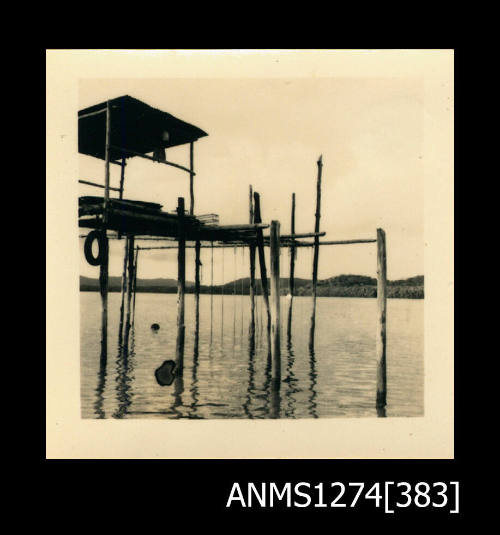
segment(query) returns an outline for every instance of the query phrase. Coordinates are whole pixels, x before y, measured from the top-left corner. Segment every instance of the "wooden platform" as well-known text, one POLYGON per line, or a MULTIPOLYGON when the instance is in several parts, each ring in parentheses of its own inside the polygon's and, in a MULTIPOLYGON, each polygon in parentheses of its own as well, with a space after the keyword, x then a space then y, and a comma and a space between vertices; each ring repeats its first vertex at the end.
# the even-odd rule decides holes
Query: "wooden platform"
MULTIPOLYGON (((139 236, 148 236, 177 238, 179 231, 179 217, 177 213, 162 211, 159 204, 130 200, 110 199, 108 206, 108 216, 107 229, 124 234, 139 236)), ((185 213, 182 219, 186 241, 210 241, 228 243, 250 243, 255 241, 257 230, 269 227, 265 224, 222 225, 217 225, 205 223, 194 216, 185 213)), ((96 229, 102 227, 103 205, 103 197, 79 197, 79 227, 96 229)))

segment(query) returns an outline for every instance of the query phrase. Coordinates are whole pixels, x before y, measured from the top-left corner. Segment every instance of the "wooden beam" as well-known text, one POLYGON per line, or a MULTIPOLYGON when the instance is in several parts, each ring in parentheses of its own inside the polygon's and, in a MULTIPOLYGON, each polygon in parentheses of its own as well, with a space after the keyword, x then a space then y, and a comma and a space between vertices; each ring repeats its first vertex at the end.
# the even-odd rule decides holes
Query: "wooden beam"
POLYGON ((183 166, 169 161, 156 158, 128 149, 112 145, 111 146, 112 149, 120 151, 123 153, 131 154, 139 157, 159 163, 174 167, 189 173, 196 176, 196 173, 187 168, 183 166))
MULTIPOLYGON (((90 185, 96 187, 105 189, 106 187, 107 186, 103 185, 84 180, 78 180, 78 182, 86 185, 90 185)), ((109 190, 116 191, 120 191, 120 188, 117 188, 109 186, 109 190)))
MULTIPOLYGON (((293 233, 288 235, 284 235, 280 236, 280 240, 282 241, 287 240, 292 240, 304 238, 315 237, 325 236, 326 232, 322 231, 324 232, 303 233, 297 234, 293 233)), ((264 236, 264 240, 268 240, 271 238, 268 236, 264 236)))
POLYGON ((387 270, 386 247, 385 234, 384 230, 379 228, 377 231, 377 299, 378 315, 376 345, 377 378, 376 407, 381 408, 386 406, 387 385, 386 372, 386 324, 387 302, 387 270))
POLYGON ((272 364, 271 369, 272 386, 273 390, 279 390, 281 381, 281 367, 280 344, 280 264, 279 260, 280 256, 280 238, 279 240, 280 224, 278 221, 271 221, 271 228, 270 256, 271 278, 271 334, 272 338, 271 351, 272 364))
MULTIPOLYGON (((329 245, 336 245, 353 244, 370 243, 374 243, 378 240, 374 239, 357 239, 353 240, 344 240, 330 241, 318 242, 318 246, 329 245)), ((312 247, 317 244, 314 242, 295 242, 294 245, 296 247, 312 247)))
POLYGON ((177 327, 176 350, 176 374, 180 376, 183 374, 184 346, 185 327, 184 322, 185 308, 185 239, 184 216, 185 209, 184 206, 184 198, 179 197, 177 210, 178 218, 178 270, 177 293, 177 327))
POLYGON ((81 115, 78 116, 78 120, 89 117, 93 116, 106 112, 109 104, 107 102, 107 104, 106 108, 103 108, 97 111, 91 112, 81 115))
MULTIPOLYGON (((262 230, 258 229, 256 233, 256 244, 258 252, 261 277, 262 292, 267 314, 267 329, 270 330, 271 320, 267 274, 264 251, 264 245, 263 241, 262 230)), ((261 223, 260 196, 258 192, 254 192, 254 219, 255 223, 261 223)))
MULTIPOLYGON (((314 239, 314 253, 313 262, 312 285, 312 306, 311 323, 309 345, 312 347, 314 343, 315 319, 316 311, 317 278, 318 274, 319 248, 319 238, 317 235, 314 239)), ((316 201, 315 224, 315 233, 319 233, 320 223, 321 192, 322 159, 322 156, 320 156, 317 162, 318 169, 317 176, 317 190, 316 201)))

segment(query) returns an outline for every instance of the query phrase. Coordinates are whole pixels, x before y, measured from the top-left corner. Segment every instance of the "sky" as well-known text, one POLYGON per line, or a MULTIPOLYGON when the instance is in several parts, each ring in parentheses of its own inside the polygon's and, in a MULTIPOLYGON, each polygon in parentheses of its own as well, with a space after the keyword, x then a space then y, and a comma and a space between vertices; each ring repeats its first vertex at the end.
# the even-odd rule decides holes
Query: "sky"
MULTIPOLYGON (((203 129, 209 135, 195 142, 195 214, 217 213, 221 224, 248 223, 250 185, 261 194, 262 221, 280 220, 282 234, 290 232, 291 196, 296 193, 296 233, 313 232, 315 219, 317 160, 322 154, 323 162, 320 230, 327 232, 323 240, 375 238, 378 226, 386 230, 388 279, 398 279, 424 274, 424 171, 423 167, 424 87, 421 77, 404 77, 239 79, 230 78, 84 79, 79 83, 79 109, 127 94, 203 129)), ((167 211, 175 209, 178 196, 184 196, 189 207, 189 175, 181 170, 138 158, 131 158, 127 160, 124 198, 161 203, 167 211)), ((342 274, 376 275, 376 244, 324 246, 320 248, 318 277, 322 279, 342 274)), ((249 276, 248 251, 214 249, 214 284, 249 276)), ((177 278, 177 250, 143 251, 140 255, 138 274, 140 278, 177 278)), ((104 161, 80 154, 79 159, 80 179, 104 184, 104 161)), ((109 275, 120 276, 123 268, 124 240, 110 240, 109 275)), ((312 247, 298 250, 295 277, 312 278, 312 247)), ((189 144, 167 150, 167 160, 189 166, 189 144)), ((202 249, 202 284, 210 283, 211 249, 202 249)), ((99 268, 88 265, 83 255, 83 239, 80 239, 80 274, 98 278, 99 268)), ((187 249, 186 280, 194 280, 194 249, 187 249)), ((289 258, 287 249, 281 252, 281 277, 288 277, 289 258)), ((80 195, 102 195, 102 190, 79 184, 80 195)), ((111 186, 119 186, 119 167, 111 165, 111 186)), ((161 242, 137 242, 150 246, 161 242)))

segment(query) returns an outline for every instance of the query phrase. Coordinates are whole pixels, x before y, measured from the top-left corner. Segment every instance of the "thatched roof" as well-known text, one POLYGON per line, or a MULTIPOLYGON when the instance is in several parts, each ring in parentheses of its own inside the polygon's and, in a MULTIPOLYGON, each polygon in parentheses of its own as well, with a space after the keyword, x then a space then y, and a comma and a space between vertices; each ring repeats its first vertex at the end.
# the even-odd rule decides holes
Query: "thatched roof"
MULTIPOLYGON (((177 146, 195 141, 199 138, 208 135, 203 130, 179 119, 170 114, 152 107, 132 97, 126 95, 111 100, 111 145, 117 146, 143 154, 150 153, 158 149, 177 146)), ((98 104, 78 111, 79 152, 105 160, 106 114, 106 102, 98 104)), ((131 157, 131 154, 123 154, 115 149, 111 149, 111 160, 119 160, 122 156, 131 157)))

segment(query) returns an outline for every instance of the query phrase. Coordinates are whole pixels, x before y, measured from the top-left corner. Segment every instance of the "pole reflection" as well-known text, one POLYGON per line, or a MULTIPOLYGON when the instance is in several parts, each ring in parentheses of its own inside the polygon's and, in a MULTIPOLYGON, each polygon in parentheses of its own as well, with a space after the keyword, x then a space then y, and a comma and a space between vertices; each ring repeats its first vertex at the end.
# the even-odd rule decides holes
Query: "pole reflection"
POLYGON ((316 400, 317 394, 316 387, 317 383, 316 360, 314 346, 314 324, 311 327, 312 337, 312 341, 310 337, 309 352, 309 359, 310 369, 309 374, 310 382, 309 391, 310 389, 309 404, 309 412, 312 418, 318 418, 317 411, 316 412, 317 406, 316 400))
MULTIPOLYGON (((292 370, 295 359, 292 342, 291 323, 289 325, 287 332, 287 354, 286 377, 284 381, 287 383, 287 388, 285 394, 287 402, 285 413, 285 417, 295 418, 295 412, 296 398, 292 395, 300 391, 297 387, 298 382, 292 370)), ((291 314, 289 310, 289 319, 291 314)))
POLYGON ((130 352, 126 344, 119 345, 116 363, 116 383, 117 409, 112 416, 114 418, 124 418, 129 412, 129 407, 131 406, 133 394, 132 389, 132 383, 134 379, 132 373, 134 369, 135 345, 135 330, 132 326, 130 333, 130 352))
POLYGON ((96 394, 96 399, 94 403, 94 407, 97 418, 101 419, 105 419, 104 400, 104 392, 106 384, 107 370, 107 351, 106 344, 101 341, 101 351, 100 356, 99 369, 97 377, 97 386, 95 390, 96 394))
POLYGON ((198 410, 199 394, 198 379, 197 375, 199 363, 199 316, 197 316, 196 321, 194 337, 193 358, 192 378, 190 392, 191 392, 192 400, 190 407, 189 418, 198 418, 198 410))
POLYGON ((247 368, 248 372, 248 382, 246 399, 243 408, 244 412, 248 418, 253 419, 254 417, 250 409, 253 397, 255 394, 255 331, 252 327, 252 322, 250 322, 250 330, 248 348, 248 364, 247 368))

